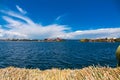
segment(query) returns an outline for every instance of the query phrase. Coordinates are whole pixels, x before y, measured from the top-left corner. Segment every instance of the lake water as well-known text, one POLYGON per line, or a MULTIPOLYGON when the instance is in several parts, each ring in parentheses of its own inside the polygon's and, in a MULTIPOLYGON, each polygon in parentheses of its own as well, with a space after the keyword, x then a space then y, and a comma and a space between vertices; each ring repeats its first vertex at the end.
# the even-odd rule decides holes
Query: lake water
POLYGON ((115 54, 116 49, 120 43, 96 43, 82 43, 78 41, 74 41, 56 42, 13 42, 7 41, 9 42, 1 41, 0 44, 0 68, 9 67, 7 66, 12 66, 26 68, 38 68, 44 70, 44 69, 59 68, 63 69, 64 68, 70 68, 72 69, 77 68, 77 69, 85 67, 92 65, 97 65, 106 66, 115 67, 117 63, 116 59, 115 54))

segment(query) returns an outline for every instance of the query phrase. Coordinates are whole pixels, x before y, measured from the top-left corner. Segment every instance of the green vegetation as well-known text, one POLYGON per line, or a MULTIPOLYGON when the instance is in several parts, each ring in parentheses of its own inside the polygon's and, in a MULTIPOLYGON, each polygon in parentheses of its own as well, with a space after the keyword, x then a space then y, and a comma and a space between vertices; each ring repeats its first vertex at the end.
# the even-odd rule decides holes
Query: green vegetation
POLYGON ((118 66, 120 66, 120 45, 119 45, 116 51, 116 57, 118 60, 118 66))
POLYGON ((80 42, 120 42, 120 38, 100 38, 98 39, 80 39, 80 42))
POLYGON ((89 42, 89 39, 81 39, 80 42, 89 42))
POLYGON ((69 69, 62 69, 64 70, 57 69, 45 70, 33 69, 17 68, 11 67, 0 69, 0 80, 120 80, 120 70, 119 66, 118 68, 102 67, 99 67, 89 66, 91 67, 87 67, 82 69, 77 69, 73 70, 69 69))
POLYGON ((120 38, 118 38, 114 41, 116 42, 120 42, 120 38))

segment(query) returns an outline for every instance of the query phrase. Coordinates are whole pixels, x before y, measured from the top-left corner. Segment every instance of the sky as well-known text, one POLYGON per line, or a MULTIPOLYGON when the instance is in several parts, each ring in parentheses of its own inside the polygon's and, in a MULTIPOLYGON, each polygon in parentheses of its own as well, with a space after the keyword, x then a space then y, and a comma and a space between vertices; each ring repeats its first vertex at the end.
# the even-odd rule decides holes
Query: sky
POLYGON ((119 38, 120 36, 120 1, 118 0, 0 0, 0 38, 20 38, 39 39, 50 38, 54 38, 58 37, 66 39, 72 39, 91 38, 119 38))

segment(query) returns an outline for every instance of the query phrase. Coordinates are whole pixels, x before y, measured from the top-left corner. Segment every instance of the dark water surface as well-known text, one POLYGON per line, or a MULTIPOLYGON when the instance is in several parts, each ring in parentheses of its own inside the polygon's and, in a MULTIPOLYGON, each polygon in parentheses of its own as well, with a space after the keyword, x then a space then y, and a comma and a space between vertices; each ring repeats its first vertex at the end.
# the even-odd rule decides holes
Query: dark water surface
POLYGON ((77 68, 81 68, 86 67, 92 65, 98 65, 104 66, 108 65, 111 67, 115 67, 117 62, 116 60, 115 53, 116 49, 120 43, 80 43, 79 41, 75 41, 57 42, 9 42, 1 41, 0 44, 0 68, 9 67, 7 66, 12 66, 26 68, 38 68, 43 69, 60 68, 73 68, 71 69, 77 68))

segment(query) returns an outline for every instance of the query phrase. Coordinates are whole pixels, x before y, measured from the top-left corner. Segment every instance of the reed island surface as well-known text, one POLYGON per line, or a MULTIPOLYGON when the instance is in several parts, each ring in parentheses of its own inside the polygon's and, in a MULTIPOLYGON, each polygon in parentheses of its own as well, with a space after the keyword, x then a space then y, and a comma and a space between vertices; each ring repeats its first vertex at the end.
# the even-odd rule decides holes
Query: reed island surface
POLYGON ((99 67, 89 66, 91 67, 86 67, 82 69, 73 69, 75 70, 67 69, 62 69, 64 70, 58 69, 53 69, 55 68, 51 69, 44 70, 34 69, 29 69, 21 68, 9 67, 1 69, 0 70, 0 80, 120 80, 120 69, 119 67, 115 68, 105 67, 99 67))

